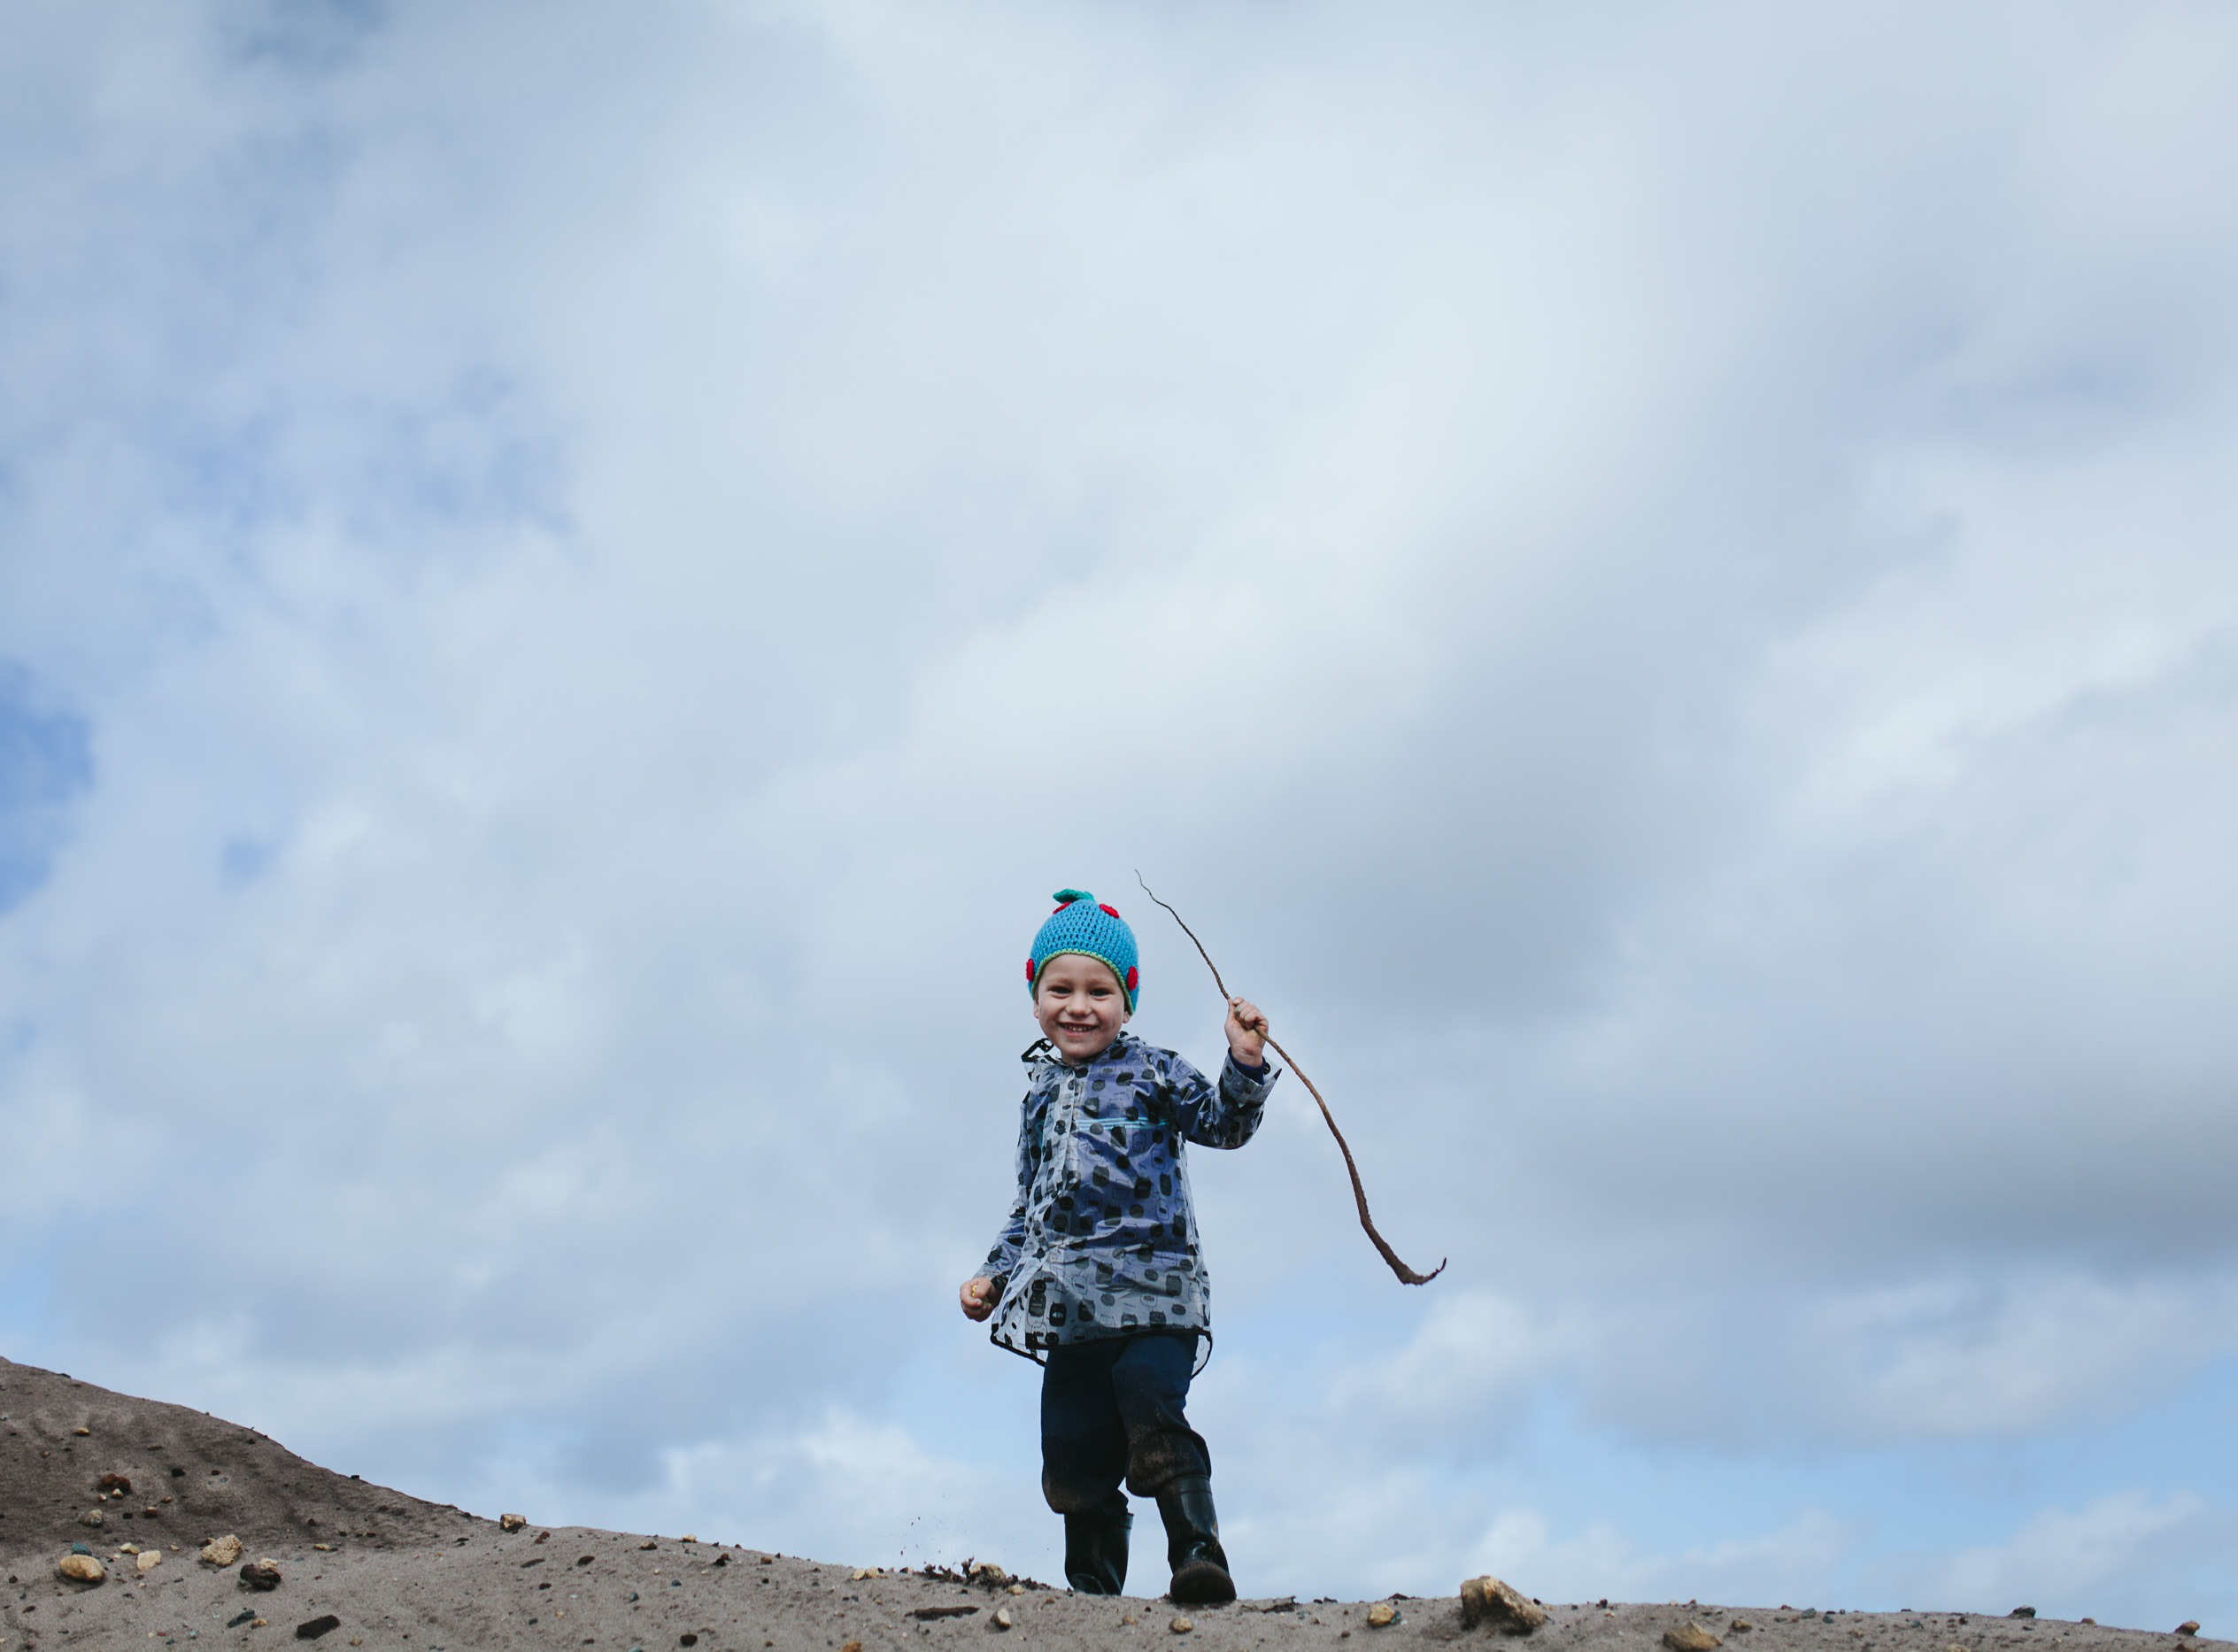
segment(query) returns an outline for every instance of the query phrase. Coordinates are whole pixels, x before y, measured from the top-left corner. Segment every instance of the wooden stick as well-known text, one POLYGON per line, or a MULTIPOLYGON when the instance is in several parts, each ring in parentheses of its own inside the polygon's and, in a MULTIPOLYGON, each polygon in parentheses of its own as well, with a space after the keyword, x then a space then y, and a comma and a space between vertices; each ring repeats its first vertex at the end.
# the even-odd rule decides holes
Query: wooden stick
MULTIPOLYGON (((1427 1274, 1420 1273, 1404 1262, 1378 1231, 1371 1219, 1362 1182, 1351 1151, 1320 1092, 1290 1054, 1269 1032, 1262 1015, 1258 1030, 1265 1040, 1298 1076, 1314 1098, 1343 1155, 1355 1198, 1359 1219, 1365 1232, 1402 1285, 1424 1285, 1445 1270, 1448 1258, 1427 1274)), ((1138 872, 1138 880, 1148 896, 1173 916, 1204 959, 1224 1000, 1232 1002, 1220 973, 1200 940, 1174 907, 1155 895, 1138 872)))

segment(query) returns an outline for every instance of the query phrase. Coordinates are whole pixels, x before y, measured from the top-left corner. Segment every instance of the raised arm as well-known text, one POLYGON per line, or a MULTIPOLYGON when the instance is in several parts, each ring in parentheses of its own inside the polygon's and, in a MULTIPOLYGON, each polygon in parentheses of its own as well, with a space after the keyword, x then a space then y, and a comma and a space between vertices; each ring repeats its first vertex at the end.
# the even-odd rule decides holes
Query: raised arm
POLYGON ((1278 1073, 1269 1066, 1262 1066, 1254 1073, 1239 1064, 1232 1051, 1223 1061, 1216 1087, 1190 1063, 1177 1057, 1165 1075, 1168 1103, 1171 1107, 1176 1128, 1184 1139, 1208 1148, 1231 1149, 1241 1146, 1254 1135, 1262 1120, 1264 1102, 1278 1073))

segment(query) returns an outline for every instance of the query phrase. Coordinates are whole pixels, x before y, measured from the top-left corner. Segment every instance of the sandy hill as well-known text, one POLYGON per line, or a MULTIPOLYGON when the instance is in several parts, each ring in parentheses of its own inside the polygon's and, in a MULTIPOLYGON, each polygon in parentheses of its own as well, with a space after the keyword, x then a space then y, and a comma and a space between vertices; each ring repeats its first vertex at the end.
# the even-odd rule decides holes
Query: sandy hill
MULTIPOLYGON (((1388 1649, 1501 1638, 1494 1626, 1466 1627, 1458 1596, 1376 1602, 1254 1601, 1186 1613, 1146 1597, 1085 1598, 984 1566, 969 1578, 941 1568, 898 1574, 668 1537, 525 1525, 517 1529, 320 1468, 253 1430, 185 1408, 121 1395, 57 1373, 0 1360, 0 1652, 41 1648, 140 1648, 187 1642, 268 1646, 301 1640, 422 1652, 488 1652, 516 1648, 707 1648, 707 1652, 852 1652, 1001 1638, 1039 1648, 1330 1648, 1370 1639, 1388 1649), (99 1579, 73 1582, 60 1573, 73 1560, 99 1579)), ((1718 1645, 1805 1652, 2055 1652, 2181 1646, 2190 1637, 2041 1620, 1932 1612, 1871 1614, 1600 1602, 1551 1603, 1527 1643, 1555 1652, 1709 1652, 1718 1645)), ((1135 1563, 1137 1584, 1159 1572, 1154 1521, 1135 1563)))

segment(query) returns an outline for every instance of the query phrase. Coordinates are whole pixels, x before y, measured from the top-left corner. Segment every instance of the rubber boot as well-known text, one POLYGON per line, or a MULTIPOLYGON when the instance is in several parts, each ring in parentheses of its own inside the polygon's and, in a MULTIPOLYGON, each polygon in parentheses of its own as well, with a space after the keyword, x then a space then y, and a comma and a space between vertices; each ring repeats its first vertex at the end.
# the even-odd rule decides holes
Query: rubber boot
POLYGON ((1172 1571, 1171 1597, 1177 1604, 1214 1604, 1234 1601, 1236 1591, 1218 1536, 1217 1522, 1208 1478, 1192 1478, 1174 1481, 1157 1494, 1157 1503, 1167 1531, 1169 1565, 1172 1571))
POLYGON ((1122 1594, 1128 1568, 1129 1538, 1133 1517, 1122 1496, 1115 1494, 1115 1508, 1108 1507, 1089 1514, 1066 1514, 1064 1571, 1069 1585, 1078 1594, 1113 1596, 1122 1594))

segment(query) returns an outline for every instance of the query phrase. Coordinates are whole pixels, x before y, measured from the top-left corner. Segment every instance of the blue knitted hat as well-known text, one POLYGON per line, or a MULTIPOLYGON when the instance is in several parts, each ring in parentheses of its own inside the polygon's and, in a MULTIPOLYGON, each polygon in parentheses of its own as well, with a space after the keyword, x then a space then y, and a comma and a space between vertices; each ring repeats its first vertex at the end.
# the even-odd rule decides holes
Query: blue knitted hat
POLYGON ((1133 931, 1114 907, 1096 902, 1091 892, 1064 888, 1053 896, 1061 905, 1043 923, 1034 939, 1026 973, 1030 997, 1037 992, 1039 975, 1051 957, 1069 953, 1083 954, 1107 963, 1123 984, 1129 1012, 1135 1010, 1138 995, 1138 953, 1133 931))

